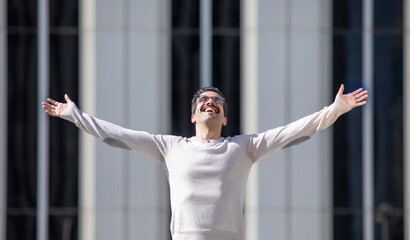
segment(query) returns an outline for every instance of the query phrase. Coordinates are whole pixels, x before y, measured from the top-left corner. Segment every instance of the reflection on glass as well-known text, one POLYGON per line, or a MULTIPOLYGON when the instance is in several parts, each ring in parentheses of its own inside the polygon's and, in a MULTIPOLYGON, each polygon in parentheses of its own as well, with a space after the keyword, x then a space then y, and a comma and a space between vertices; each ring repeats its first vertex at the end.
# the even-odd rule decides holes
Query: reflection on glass
POLYGON ((49 239, 53 239, 72 240, 78 239, 77 234, 78 236, 78 230, 77 225, 78 227, 77 217, 72 215, 53 214, 51 215, 54 215, 49 217, 49 226, 50 224, 49 233, 49 239))

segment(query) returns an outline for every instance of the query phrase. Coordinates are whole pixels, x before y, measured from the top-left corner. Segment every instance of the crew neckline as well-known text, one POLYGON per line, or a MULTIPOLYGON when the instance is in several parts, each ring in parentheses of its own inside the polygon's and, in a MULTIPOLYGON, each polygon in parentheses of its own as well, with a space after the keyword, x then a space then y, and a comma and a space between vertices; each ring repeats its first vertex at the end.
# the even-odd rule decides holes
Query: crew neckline
POLYGON ((224 141, 225 139, 226 138, 222 137, 215 139, 211 139, 203 140, 199 139, 194 136, 193 135, 190 139, 197 142, 204 143, 219 143, 224 141))

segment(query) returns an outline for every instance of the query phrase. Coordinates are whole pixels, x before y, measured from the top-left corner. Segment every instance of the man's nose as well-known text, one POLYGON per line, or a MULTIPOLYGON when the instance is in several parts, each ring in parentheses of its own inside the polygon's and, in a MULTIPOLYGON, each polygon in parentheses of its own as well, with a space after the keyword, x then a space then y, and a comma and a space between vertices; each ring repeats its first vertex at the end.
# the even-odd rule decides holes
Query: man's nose
POLYGON ((209 99, 206 103, 206 105, 212 105, 212 106, 216 105, 214 101, 210 99, 210 101, 209 99))
POLYGON ((207 103, 211 103, 215 104, 215 103, 212 97, 210 97, 207 101, 206 103, 209 104, 207 103))

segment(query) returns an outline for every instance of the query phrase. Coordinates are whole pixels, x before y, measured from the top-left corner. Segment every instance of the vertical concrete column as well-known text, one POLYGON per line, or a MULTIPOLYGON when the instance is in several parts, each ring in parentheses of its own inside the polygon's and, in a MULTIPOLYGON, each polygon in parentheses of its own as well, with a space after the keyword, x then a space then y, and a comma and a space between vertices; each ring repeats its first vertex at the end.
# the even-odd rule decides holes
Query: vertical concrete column
MULTIPOLYGON (((363 205, 363 240, 370 240, 374 239, 374 175, 374 159, 373 152, 374 154, 373 143, 374 139, 373 134, 373 107, 372 94, 370 94, 367 106, 364 108, 363 125, 363 205)), ((363 3, 363 57, 362 61, 363 69, 363 83, 369 92, 373 93, 373 0, 365 0, 363 3)))
MULTIPOLYGON (((129 98, 128 120, 130 129, 142 130, 154 134, 170 134, 171 120, 171 100, 170 93, 171 85, 170 81, 171 77, 170 72, 171 63, 170 58, 170 43, 171 5, 170 1, 154 0, 152 1, 130 1, 129 6, 130 21, 128 70, 129 82, 128 94, 129 98)), ((170 220, 168 185, 165 172, 163 166, 135 152, 130 152, 128 173, 129 231, 128 235, 129 239, 167 239, 170 234, 169 226, 170 220)))
POLYGON ((7 203, 7 183, 7 132, 7 81, 6 62, 7 54, 6 39, 7 35, 6 28, 6 19, 7 15, 6 6, 6 0, 0 0, 0 52, 3 54, 0 54, 0 134, 0 200, 0 239, 6 239, 6 225, 7 203))
MULTIPOLYGON (((94 116, 96 112, 96 100, 95 96, 96 88, 96 74, 95 70, 96 58, 96 39, 95 13, 96 9, 95 0, 85 0, 80 2, 80 54, 80 82, 79 86, 80 106, 84 112, 94 116)), ((83 132, 80 132, 79 151, 79 235, 80 239, 87 239, 92 240, 96 239, 95 235, 95 216, 96 212, 95 203, 95 166, 96 156, 95 158, 96 141, 93 137, 83 132)))
MULTIPOLYGON (((241 23, 242 29, 241 52, 242 68, 241 77, 242 75, 241 84, 241 133, 254 133, 258 131, 258 45, 258 1, 251 1, 243 0, 241 3, 241 23)), ((246 231, 246 240, 259 240, 259 235, 258 223, 259 205, 258 200, 259 196, 258 185, 258 165, 255 164, 248 178, 247 193, 245 205, 246 231)))
MULTIPOLYGON (((329 1, 315 0, 292 0, 290 6, 290 60, 290 97, 289 101, 290 121, 293 121, 312 113, 321 110, 324 106, 329 105, 333 102, 334 98, 329 96, 331 91, 331 81, 329 70, 331 68, 330 61, 325 61, 331 57, 329 45, 326 41, 330 35, 329 26, 331 22, 329 16, 330 6, 329 1)), ((329 225, 324 223, 330 213, 331 199, 331 188, 323 182, 331 182, 331 165, 332 159, 330 158, 331 138, 330 129, 326 129, 318 134, 308 141, 290 149, 290 182, 291 234, 290 239, 328 239, 326 232, 329 225)))
MULTIPOLYGON (((330 3, 326 0, 293 0, 289 1, 279 0, 246 1, 246 5, 255 5, 257 14, 252 31, 253 35, 249 34, 246 15, 250 11, 251 7, 243 7, 244 11, 242 15, 243 41, 242 55, 243 81, 243 121, 251 116, 253 122, 251 132, 260 132, 283 125, 317 111, 332 103, 330 72, 329 20, 330 3), (245 110, 251 99, 254 108, 251 113, 245 110), (255 40, 256 44, 248 46, 249 38, 255 40), (251 70, 256 71, 249 76, 245 72, 251 70), (254 95, 246 95, 250 88, 254 95), (249 56, 255 58, 250 60, 249 56)), ((289 149, 276 152, 260 160, 256 180, 257 197, 253 196, 254 207, 258 225, 257 232, 259 239, 299 239, 303 238, 320 239, 328 239, 330 232, 331 184, 325 184, 331 182, 330 133, 326 130, 307 142, 289 149)), ((252 183, 252 175, 249 182, 252 183)))
POLYGON ((49 91, 49 13, 49 6, 47 0, 39 0, 37 8, 38 16, 37 29, 38 43, 37 41, 38 53, 38 60, 37 64, 38 74, 38 81, 37 85, 38 91, 37 108, 38 120, 37 127, 38 131, 37 140, 37 216, 37 240, 48 240, 48 193, 49 187, 48 183, 49 169, 49 119, 46 114, 43 114, 43 110, 40 103, 47 98, 49 91))
MULTIPOLYGON (((280 0, 260 0, 257 4, 257 26, 255 31, 257 34, 257 46, 255 49, 257 78, 256 93, 255 95, 257 103, 255 115, 257 116, 256 123, 257 128, 254 132, 262 132, 286 124, 288 113, 287 103, 289 79, 287 68, 290 67, 289 62, 289 44, 288 8, 289 2, 280 0)), ((258 190, 258 233, 259 239, 288 239, 287 234, 289 227, 289 191, 290 193, 287 171, 286 161, 288 157, 286 151, 279 151, 262 158, 258 164, 258 173, 257 178, 258 190)))
POLYGON ((212 86, 212 27, 213 29, 212 22, 212 0, 201 0, 200 3, 200 63, 200 87, 212 86))
MULTIPOLYGON (((158 0, 152 1, 133 1, 125 0, 118 2, 86 0, 81 2, 81 64, 80 107, 89 114, 128 128, 155 133, 168 134, 170 128, 169 39, 170 6, 158 0)), ((169 234, 169 200, 165 174, 161 165, 134 152, 113 148, 83 133, 80 144, 80 235, 82 239, 166 239, 169 234)))

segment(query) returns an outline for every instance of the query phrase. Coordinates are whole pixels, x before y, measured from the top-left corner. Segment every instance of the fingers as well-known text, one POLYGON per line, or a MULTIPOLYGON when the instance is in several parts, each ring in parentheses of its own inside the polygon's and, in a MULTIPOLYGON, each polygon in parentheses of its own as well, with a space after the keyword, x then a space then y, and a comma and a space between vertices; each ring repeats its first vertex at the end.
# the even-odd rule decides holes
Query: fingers
POLYGON ((45 109, 46 113, 52 116, 57 116, 56 112, 55 111, 56 106, 52 105, 48 103, 42 102, 42 107, 45 109))
POLYGON ((47 98, 47 101, 54 105, 58 105, 60 102, 54 100, 50 98, 47 98))
MULTIPOLYGON (((362 91, 363 91, 363 88, 360 88, 358 89, 351 93, 351 94, 356 95, 362 91)), ((367 92, 367 91, 366 90, 366 92, 367 92)))
POLYGON ((45 102, 42 102, 42 104, 43 108, 47 110, 51 110, 56 108, 56 106, 45 102))
POLYGON ((365 94, 367 91, 363 93, 361 93, 355 96, 356 97, 356 101, 359 102, 360 102, 367 98, 368 96, 369 95, 365 94))
POLYGON ((359 106, 365 105, 367 102, 365 101, 360 102, 356 103, 357 108, 359 106))

